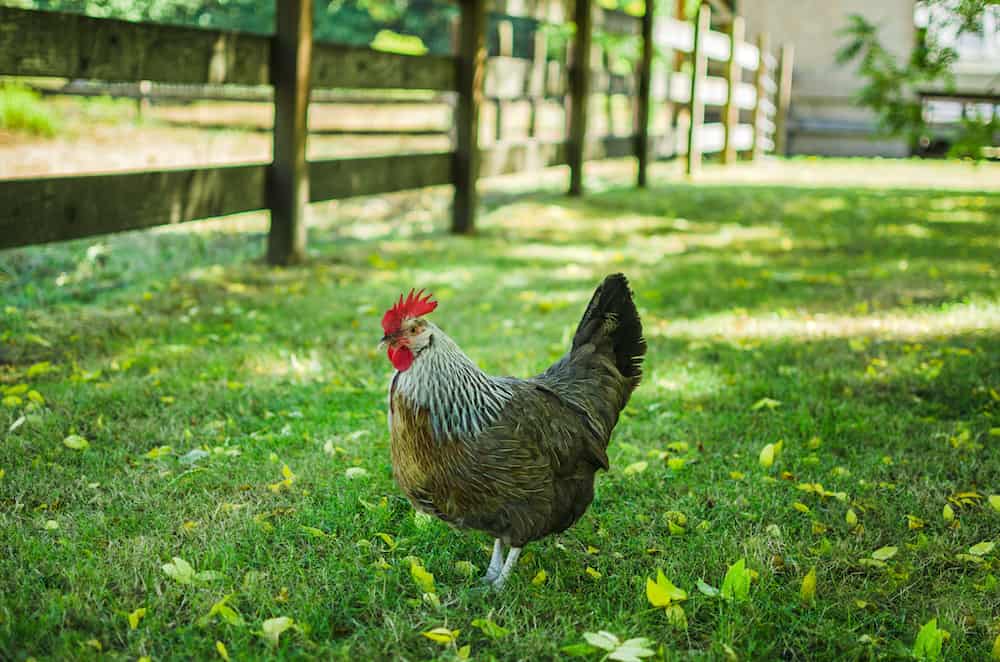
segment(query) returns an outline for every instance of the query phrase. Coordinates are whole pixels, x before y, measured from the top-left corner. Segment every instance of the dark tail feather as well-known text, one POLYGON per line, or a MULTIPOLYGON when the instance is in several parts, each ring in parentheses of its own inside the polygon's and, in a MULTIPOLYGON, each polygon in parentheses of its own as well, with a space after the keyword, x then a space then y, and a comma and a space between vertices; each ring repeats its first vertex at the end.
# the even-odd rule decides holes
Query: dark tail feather
POLYGON ((646 349, 646 343, 643 338, 641 321, 632 298, 632 294, 625 276, 620 273, 607 276, 596 290, 583 316, 573 340, 573 349, 590 341, 600 345, 602 339, 598 335, 605 336, 610 342, 616 365, 623 376, 634 379, 637 385, 641 374, 641 365, 646 349))

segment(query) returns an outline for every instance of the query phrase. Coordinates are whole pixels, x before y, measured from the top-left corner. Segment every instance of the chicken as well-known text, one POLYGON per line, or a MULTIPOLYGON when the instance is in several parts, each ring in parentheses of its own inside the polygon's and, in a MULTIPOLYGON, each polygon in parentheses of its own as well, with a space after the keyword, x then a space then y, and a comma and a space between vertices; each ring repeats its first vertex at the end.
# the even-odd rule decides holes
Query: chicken
POLYGON ((389 422, 393 476, 414 507, 457 527, 485 531, 496 540, 484 581, 499 589, 507 581, 525 544, 568 529, 581 517, 593 499, 595 471, 610 468, 606 449, 620 413, 641 379, 641 363, 646 350, 641 323, 624 275, 609 275, 596 290, 575 333, 570 351, 543 373, 527 379, 491 376, 479 369, 451 338, 425 317, 438 306, 431 296, 411 291, 384 314, 382 325, 389 358, 395 370, 389 389, 389 422), (504 560, 503 544, 510 548, 504 560))

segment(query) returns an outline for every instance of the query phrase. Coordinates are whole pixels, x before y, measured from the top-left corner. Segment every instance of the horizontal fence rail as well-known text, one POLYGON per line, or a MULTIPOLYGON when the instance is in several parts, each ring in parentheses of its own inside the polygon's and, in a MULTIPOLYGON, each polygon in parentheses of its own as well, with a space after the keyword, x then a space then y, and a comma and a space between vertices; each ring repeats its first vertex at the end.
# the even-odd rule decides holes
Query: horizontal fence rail
MULTIPOLYGON (((637 16, 598 7, 589 0, 577 0, 575 22, 586 29, 576 32, 568 52, 556 57, 549 50, 545 25, 567 20, 560 5, 546 5, 530 18, 491 14, 491 32, 487 36, 484 0, 458 0, 461 16, 455 55, 405 55, 312 40, 308 0, 282 0, 276 36, 124 21, 0 6, 0 76, 70 79, 69 84, 32 83, 45 94, 109 95, 146 100, 216 100, 276 104, 276 118, 303 118, 308 104, 454 104, 455 146, 449 151, 304 161, 306 122, 297 119, 275 137, 275 154, 283 154, 281 162, 47 178, 0 180, 0 249, 79 238, 259 210, 271 210, 273 236, 276 193, 283 190, 282 234, 305 236, 295 204, 445 185, 455 187, 454 229, 474 229, 477 178, 569 164, 573 193, 583 191, 582 167, 584 160, 640 156, 640 184, 645 185, 645 159, 685 155, 692 173, 703 154, 721 153, 726 163, 737 153, 753 157, 783 145, 791 81, 791 49, 782 48, 780 59, 771 54, 765 37, 755 45, 744 41, 735 16, 730 34, 708 29, 708 6, 699 21, 637 16), (591 31, 649 44, 648 60, 630 73, 612 70, 610 56, 591 31), (296 88, 275 69, 289 43, 309 57, 296 88), (542 111, 558 109, 570 121, 563 139, 541 138, 542 111), (528 104, 527 136, 509 137, 504 119, 517 104, 528 104), (481 105, 491 105, 495 140, 487 148, 478 144, 481 105), (631 107, 630 127, 622 125, 615 98, 631 107), (592 126, 603 110, 606 135, 595 135, 592 126), (675 56, 652 61, 652 47, 675 56), (684 57, 697 65, 679 70, 684 57)), ((446 129, 318 129, 345 135, 437 134, 446 129)), ((268 254, 273 263, 288 263, 302 256, 282 247, 268 254)))

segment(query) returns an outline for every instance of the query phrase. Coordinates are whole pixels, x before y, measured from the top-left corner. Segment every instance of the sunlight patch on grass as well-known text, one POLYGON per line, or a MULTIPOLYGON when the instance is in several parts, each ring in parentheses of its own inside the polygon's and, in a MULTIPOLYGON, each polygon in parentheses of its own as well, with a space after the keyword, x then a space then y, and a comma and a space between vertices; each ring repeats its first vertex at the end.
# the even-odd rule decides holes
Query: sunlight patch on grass
POLYGON ((853 316, 829 314, 806 315, 793 317, 735 315, 726 313, 699 319, 662 320, 646 331, 648 336, 668 338, 689 338, 718 337, 756 339, 795 338, 845 338, 859 336, 875 336, 898 339, 953 335, 962 333, 1000 330, 1000 303, 959 304, 942 312, 893 313, 885 315, 861 315, 853 316))

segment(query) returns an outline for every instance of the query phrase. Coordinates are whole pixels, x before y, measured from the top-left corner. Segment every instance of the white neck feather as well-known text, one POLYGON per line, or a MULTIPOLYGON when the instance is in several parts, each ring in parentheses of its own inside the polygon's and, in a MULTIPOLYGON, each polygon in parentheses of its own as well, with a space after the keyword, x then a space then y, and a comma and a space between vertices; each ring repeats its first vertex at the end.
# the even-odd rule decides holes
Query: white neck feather
POLYGON ((488 376, 461 350, 455 342, 434 325, 428 322, 433 340, 417 354, 411 367, 395 377, 396 389, 410 401, 428 410, 436 437, 440 439, 468 438, 476 436, 496 420, 513 394, 511 380, 488 376))

